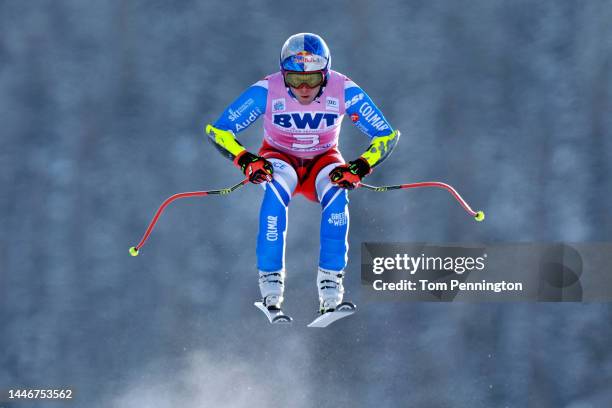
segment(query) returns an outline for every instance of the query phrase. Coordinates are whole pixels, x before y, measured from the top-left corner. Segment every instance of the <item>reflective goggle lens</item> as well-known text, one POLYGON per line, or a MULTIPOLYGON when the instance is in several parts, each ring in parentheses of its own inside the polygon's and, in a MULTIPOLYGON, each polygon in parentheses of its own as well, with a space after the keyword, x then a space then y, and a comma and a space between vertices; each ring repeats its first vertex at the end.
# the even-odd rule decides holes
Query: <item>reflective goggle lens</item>
POLYGON ((310 88, 314 88, 322 84, 324 80, 324 76, 322 72, 304 73, 287 72, 285 75, 285 82, 290 86, 295 88, 299 88, 303 84, 310 88))

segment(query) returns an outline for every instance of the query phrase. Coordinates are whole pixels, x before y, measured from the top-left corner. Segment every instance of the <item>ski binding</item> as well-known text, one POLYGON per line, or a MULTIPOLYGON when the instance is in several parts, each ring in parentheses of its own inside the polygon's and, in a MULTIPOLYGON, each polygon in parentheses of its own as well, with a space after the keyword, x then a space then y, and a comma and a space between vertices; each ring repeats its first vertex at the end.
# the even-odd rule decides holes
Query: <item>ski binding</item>
POLYGON ((264 313, 272 324, 289 324, 292 322, 292 318, 281 311, 283 310, 270 310, 260 301, 254 303, 254 305, 264 313))
POLYGON ((338 320, 351 315, 356 311, 356 305, 350 302, 344 302, 339 304, 334 311, 330 311, 319 315, 316 319, 309 324, 308 327, 312 327, 321 328, 326 327, 330 324, 338 320))

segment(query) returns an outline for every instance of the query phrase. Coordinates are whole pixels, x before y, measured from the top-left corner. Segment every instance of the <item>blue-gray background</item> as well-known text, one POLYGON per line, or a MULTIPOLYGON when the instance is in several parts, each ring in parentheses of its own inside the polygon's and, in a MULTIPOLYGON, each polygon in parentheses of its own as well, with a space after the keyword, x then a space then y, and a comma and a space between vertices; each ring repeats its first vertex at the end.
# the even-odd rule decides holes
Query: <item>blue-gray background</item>
MULTIPOLYGON (((496 241, 609 241, 612 235, 612 182, 612 3, 608 1, 318 1, 306 2, 250 1, 4 1, 0 5, 0 386, 70 386, 76 389, 78 407, 422 406, 433 407, 600 407, 612 405, 612 310, 608 304, 363 304, 358 314, 323 331, 304 328, 317 307, 315 280, 320 208, 300 197, 292 201, 287 251, 288 285, 286 307, 297 322, 290 328, 271 327, 251 304, 258 296, 254 251, 260 188, 249 186, 231 196, 184 200, 169 207, 139 258, 128 256, 160 202, 174 192, 223 187, 241 179, 236 169, 204 141, 202 128, 247 86, 276 69, 279 47, 293 32, 310 31, 324 36, 332 51, 333 67, 363 86, 403 136, 393 155, 367 180, 376 185, 435 179, 451 183, 475 206, 488 212, 485 223, 475 224, 444 191, 351 192, 351 246, 346 295, 359 304, 359 244, 363 241, 491 242, 496 241)), ((345 157, 353 158, 365 149, 368 140, 347 121, 340 141, 345 157)), ((241 140, 253 150, 261 143, 260 122, 243 133, 241 140)))

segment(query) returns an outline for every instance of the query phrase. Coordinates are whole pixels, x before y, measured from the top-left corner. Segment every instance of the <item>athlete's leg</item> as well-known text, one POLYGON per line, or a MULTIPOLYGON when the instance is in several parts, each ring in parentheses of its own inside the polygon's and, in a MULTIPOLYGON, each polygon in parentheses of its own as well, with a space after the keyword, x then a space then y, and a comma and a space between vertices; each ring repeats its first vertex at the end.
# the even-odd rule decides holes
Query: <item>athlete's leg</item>
POLYGON ((322 311, 332 310, 342 301, 344 290, 342 283, 345 268, 347 263, 349 222, 348 195, 346 190, 333 185, 327 174, 340 163, 333 163, 323 168, 317 175, 315 183, 318 198, 322 208, 322 214, 320 232, 320 254, 317 281, 319 297, 322 311))
POLYGON ((259 272, 259 285, 263 301, 266 306, 279 309, 283 299, 285 269, 284 265, 285 257, 285 241, 287 226, 288 204, 297 185, 297 176, 295 170, 285 161, 271 157, 269 161, 273 164, 274 172, 272 182, 264 183, 265 192, 260 211, 259 224, 259 231, 257 241, 257 264, 259 272))

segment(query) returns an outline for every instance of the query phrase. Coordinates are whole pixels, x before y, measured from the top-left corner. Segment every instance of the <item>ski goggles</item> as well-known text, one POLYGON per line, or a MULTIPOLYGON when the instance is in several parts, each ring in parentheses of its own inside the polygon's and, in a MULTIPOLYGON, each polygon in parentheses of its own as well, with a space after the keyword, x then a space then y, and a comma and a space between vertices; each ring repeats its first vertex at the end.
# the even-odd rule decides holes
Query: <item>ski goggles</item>
POLYGON ((289 86, 294 88, 298 88, 303 84, 310 88, 314 88, 323 84, 325 77, 323 71, 309 72, 305 73, 301 72, 296 72, 288 71, 284 73, 284 77, 285 83, 289 86))

